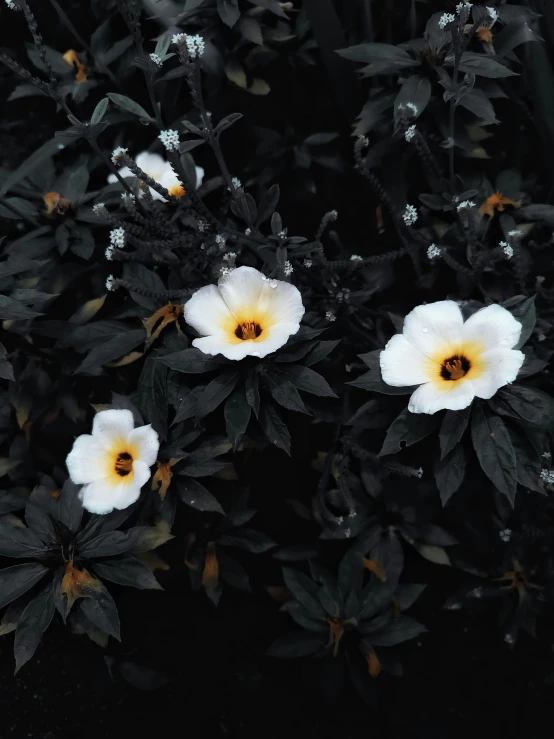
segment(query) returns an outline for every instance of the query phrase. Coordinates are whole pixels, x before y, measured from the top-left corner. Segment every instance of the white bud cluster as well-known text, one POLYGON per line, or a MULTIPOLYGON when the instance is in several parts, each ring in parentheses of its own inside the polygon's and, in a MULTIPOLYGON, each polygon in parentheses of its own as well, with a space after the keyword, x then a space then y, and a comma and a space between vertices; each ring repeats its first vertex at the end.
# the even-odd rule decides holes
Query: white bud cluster
POLYGON ((179 135, 177 130, 171 129, 161 131, 158 137, 168 152, 174 151, 178 151, 179 147, 179 135))

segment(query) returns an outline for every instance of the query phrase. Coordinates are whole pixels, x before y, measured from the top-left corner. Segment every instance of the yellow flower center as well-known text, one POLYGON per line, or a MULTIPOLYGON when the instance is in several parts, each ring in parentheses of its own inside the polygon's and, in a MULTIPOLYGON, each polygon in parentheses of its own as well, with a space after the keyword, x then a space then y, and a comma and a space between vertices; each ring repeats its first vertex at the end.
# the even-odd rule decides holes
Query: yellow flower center
POLYGON ((132 471, 133 467, 133 456, 126 451, 123 451, 118 454, 116 458, 114 468, 118 476, 125 477, 132 471))
POLYGON ((254 340, 261 335, 263 330, 259 324, 253 321, 238 324, 234 332, 236 337, 242 340, 254 340))
POLYGON ((175 185, 175 186, 168 188, 168 190, 169 194, 175 197, 182 197, 186 194, 185 190, 182 185, 175 185))

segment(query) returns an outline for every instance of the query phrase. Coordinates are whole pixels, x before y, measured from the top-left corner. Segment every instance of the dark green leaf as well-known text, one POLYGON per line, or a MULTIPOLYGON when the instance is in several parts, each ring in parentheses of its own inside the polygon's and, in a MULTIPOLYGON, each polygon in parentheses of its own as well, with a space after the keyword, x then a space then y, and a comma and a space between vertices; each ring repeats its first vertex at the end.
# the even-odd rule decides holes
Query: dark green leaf
POLYGON ((126 558, 109 560, 102 562, 94 562, 93 569, 96 575, 101 578, 115 583, 121 585, 133 587, 140 589, 163 589, 159 584, 151 570, 134 557, 124 557, 126 558))
POLYGON ((16 629, 14 644, 14 654, 16 662, 15 673, 34 655, 43 634, 49 626, 55 611, 53 582, 48 582, 28 604, 22 614, 16 629))
POLYGON ((525 421, 529 423, 547 428, 551 428, 554 422, 554 400, 547 394, 539 390, 521 385, 511 385, 501 388, 495 396, 489 401, 489 405, 498 413, 525 421))
POLYGON ((228 546, 237 547, 253 553, 262 553, 276 546, 275 542, 263 533, 252 529, 243 528, 234 532, 222 534, 219 539, 219 543, 224 546, 228 546))
POLYGON ((283 450, 290 456, 290 434, 286 425, 280 416, 278 411, 275 406, 269 403, 264 403, 261 409, 259 416, 260 425, 269 441, 278 448, 283 450))
POLYGON ((283 367, 275 368, 274 373, 291 382, 299 390, 321 397, 330 397, 335 398, 337 397, 327 382, 321 375, 307 367, 296 365, 290 365, 283 367))
POLYGON ((8 567, 0 571, 0 608, 1 608, 18 598, 36 584, 50 569, 38 563, 28 563, 8 567))
POLYGON ((34 558, 39 557, 45 553, 45 548, 43 543, 40 538, 24 525, 16 525, 3 519, 0 523, 0 554, 5 556, 19 558, 34 558))
POLYGON ((82 503, 79 497, 79 487, 70 481, 72 480, 67 480, 62 489, 58 503, 58 517, 61 523, 65 525, 69 531, 76 533, 79 529, 83 513, 83 508, 82 503))
POLYGON ((75 374, 79 374, 86 373, 107 363, 126 355, 133 350, 140 344, 144 342, 146 334, 144 329, 134 329, 118 335, 114 336, 103 343, 93 348, 87 355, 75 371, 75 374))
POLYGON ((184 478, 178 478, 176 482, 179 496, 184 503, 198 510, 203 511, 217 512, 221 514, 225 513, 222 507, 213 494, 208 491, 205 487, 196 480, 189 477, 184 478))
POLYGON ((248 373, 245 383, 245 391, 247 402, 257 417, 259 417, 260 403, 260 399, 258 381, 258 374, 255 369, 251 369, 248 373))
POLYGON ((196 418, 200 419, 212 412, 225 400, 235 387, 240 377, 240 373, 235 369, 231 369, 223 372, 212 380, 206 387, 198 399, 196 418))
POLYGON ((396 453, 428 436, 438 425, 439 421, 438 415, 420 414, 412 413, 406 409, 400 413, 389 428, 379 456, 396 453))
POLYGON ((119 618, 116 605, 106 588, 98 581, 99 588, 89 597, 83 598, 79 600, 79 607, 84 614, 97 628, 120 641, 120 627, 119 618))
POLYGON ((278 374, 274 373, 270 370, 265 374, 261 376, 265 386, 276 402, 285 408, 302 413, 309 414, 298 392, 293 384, 278 374))
POLYGON ((0 294, 0 320, 29 320, 43 314, 34 310, 33 310, 22 303, 9 297, 0 294))
POLYGON ((465 51, 462 56, 459 68, 460 72, 472 73, 476 75, 491 78, 503 78, 513 76, 517 74, 501 63, 494 57, 484 55, 473 52, 465 51))
POLYGON ((192 348, 160 357, 159 361, 174 370, 189 374, 198 374, 222 367, 225 362, 222 358, 218 359, 206 354, 195 348, 192 348))
POLYGON ((123 554, 131 550, 134 545, 134 541, 126 532, 120 531, 111 531, 113 532, 103 533, 89 540, 78 547, 79 556, 85 558, 94 558, 112 556, 123 554))
POLYGON ((239 386, 230 396, 225 403, 224 414, 227 434, 235 451, 240 442, 248 426, 251 414, 251 408, 247 401, 245 389, 239 386))
POLYGON ((462 445, 458 444, 447 455, 436 462, 435 467, 435 477, 443 506, 447 503, 453 493, 457 491, 464 479, 466 466, 465 454, 462 445))
POLYGON ((154 122, 148 113, 137 103, 126 96, 116 93, 107 93, 107 97, 116 105, 122 109, 135 115, 143 119, 154 122))
POLYGON ((95 108, 91 117, 90 122, 93 125, 99 123, 103 118, 108 106, 109 102, 109 98, 105 97, 97 104, 95 108))
POLYGON ((441 451, 441 459, 444 459, 449 452, 459 443, 467 427, 471 413, 471 405, 466 408, 459 411, 453 411, 447 410, 442 423, 439 436, 441 451))
POLYGON ((516 490, 516 456, 506 427, 501 419, 497 416, 487 416, 481 404, 474 403, 471 428, 473 445, 481 466, 486 475, 502 493, 506 495, 513 506, 516 490))
POLYGON ((7 358, 7 353, 5 348, 0 342, 0 378, 12 381, 14 381, 13 367, 7 358))
POLYGON ((310 613, 313 616, 324 618, 325 614, 318 597, 319 588, 313 580, 301 572, 289 568, 283 567, 283 575, 285 584, 292 594, 310 613))
POLYGON ((146 419, 158 433, 162 441, 167 440, 168 389, 168 384, 167 380, 168 368, 160 362, 153 356, 149 356, 144 363, 138 383, 136 401, 146 419))

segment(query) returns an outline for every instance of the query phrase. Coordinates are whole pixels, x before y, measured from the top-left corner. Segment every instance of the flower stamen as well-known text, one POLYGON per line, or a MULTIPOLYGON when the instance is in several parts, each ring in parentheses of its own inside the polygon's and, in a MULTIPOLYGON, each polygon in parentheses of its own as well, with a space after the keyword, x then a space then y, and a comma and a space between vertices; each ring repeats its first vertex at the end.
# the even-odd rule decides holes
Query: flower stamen
POLYGON ((115 471, 119 476, 124 477, 128 475, 132 471, 133 465, 133 457, 129 453, 125 451, 118 454, 114 465, 115 471))
POLYGON ((452 356, 444 361, 441 367, 440 374, 443 380, 449 381, 453 381, 461 379, 467 374, 471 367, 471 363, 465 356, 452 356))
POLYGON ((257 323, 253 322, 246 322, 238 325, 235 331, 235 335, 242 340, 253 340, 257 338, 262 334, 262 330, 261 326, 257 323))

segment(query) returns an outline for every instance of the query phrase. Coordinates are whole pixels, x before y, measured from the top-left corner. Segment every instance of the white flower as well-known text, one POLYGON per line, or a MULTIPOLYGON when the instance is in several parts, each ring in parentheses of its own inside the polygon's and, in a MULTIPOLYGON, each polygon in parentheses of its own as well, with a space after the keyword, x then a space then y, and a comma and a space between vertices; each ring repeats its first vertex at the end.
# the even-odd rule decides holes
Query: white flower
POLYGON ((514 251, 511 245, 504 241, 500 241, 499 245, 503 250, 507 259, 511 259, 514 253, 514 251))
MULTIPOLYGON (((141 152, 136 158, 136 165, 146 174, 164 187, 172 195, 176 197, 184 196, 185 192, 183 185, 178 178, 170 163, 163 159, 160 155, 147 152, 141 152)), ((202 167, 196 167, 196 187, 198 188, 202 183, 204 172, 202 167)), ((135 176, 128 167, 123 167, 120 171, 120 175, 124 178, 135 176)), ((150 193, 153 199, 165 202, 165 198, 156 191, 150 188, 150 193)), ((108 183, 113 183, 117 181, 116 175, 111 174, 108 178, 108 183)), ((139 197, 142 197, 142 192, 139 191, 139 197)))
POLYGON ((247 228, 246 228, 244 232, 247 236, 251 234, 251 228, 249 227, 247 228))
POLYGON ((454 15, 449 13, 444 13, 441 17, 438 22, 438 24, 440 29, 444 29, 447 25, 456 20, 454 15))
POLYGON ((540 474, 541 479, 547 484, 554 484, 554 471, 550 471, 545 469, 543 469, 540 474))
POLYGON ((114 247, 110 245, 106 248, 105 253, 105 258, 109 261, 113 261, 114 247))
POLYGON ((414 116, 417 116, 418 112, 418 108, 413 102, 410 102, 406 103, 406 108, 408 108, 412 112, 414 116))
POLYGON ((121 193, 121 199, 123 200, 127 200, 134 201, 135 199, 135 195, 131 193, 129 193, 125 191, 121 193))
POLYGON ((406 207, 405 211, 402 216, 403 220, 404 220, 405 224, 409 226, 414 224, 418 219, 418 215, 416 207, 408 204, 406 207))
POLYGON ((515 643, 515 639, 514 638, 511 634, 507 633, 508 634, 505 634, 504 640, 508 645, 512 645, 515 643))
POLYGON ((234 188, 237 189, 241 188, 242 186, 241 180, 237 177, 232 177, 232 179, 231 181, 234 188))
POLYGON ((537 337, 538 341, 541 342, 545 340, 546 340, 546 336, 544 333, 540 333, 537 337))
POLYGON ((303 266, 306 268, 311 268, 313 264, 313 262, 311 259, 307 258, 306 257, 303 261, 303 266))
POLYGON ((95 214, 96 215, 100 215, 101 213, 105 208, 105 204, 101 202, 96 204, 92 206, 92 210, 95 214))
POLYGON ((463 10, 470 10, 472 6, 472 3, 466 2, 461 2, 456 6, 456 10, 458 14, 463 10))
POLYGON ((402 333, 392 337, 379 357, 383 380, 391 386, 419 386, 411 396, 408 408, 413 413, 433 414, 442 409, 461 410, 469 406, 475 397, 489 399, 503 386, 514 381, 524 361, 524 353, 513 348, 520 338, 521 324, 504 307, 494 304, 475 312, 465 323, 459 306, 453 301, 442 301, 416 307, 406 316, 402 333))
POLYGON ((459 212, 464 209, 467 209, 476 207, 476 204, 472 201, 467 200, 460 203, 459 203, 457 207, 457 211, 459 212))
POLYGON ((203 39, 200 35, 193 36, 186 36, 186 43, 190 58, 193 59, 202 56, 204 52, 205 48, 205 43, 203 39))
POLYGON ((16 4, 10 0, 6 0, 6 3, 7 7, 13 10, 17 10, 18 8, 16 4))
POLYGON ((362 261, 363 259, 361 256, 356 254, 352 254, 350 257, 350 261, 355 261, 353 262, 362 261))
POLYGON ((222 247, 224 246, 226 242, 226 238, 222 235, 221 234, 217 234, 215 238, 215 243, 222 247))
MULTIPOLYGON (((113 164, 117 164, 120 156, 127 153, 129 149, 121 147, 118 147, 114 150, 113 150, 111 159, 113 164)), ((115 178, 113 179, 116 180, 118 179, 114 176, 116 175, 110 175, 115 178)))
POLYGON ((167 151, 178 151, 179 147, 179 135, 177 130, 171 129, 161 131, 158 137, 162 142, 167 151))
POLYGON ((498 532, 500 537, 503 542, 509 542, 511 538, 512 533, 511 529, 507 528, 498 532))
POLYGON ((81 435, 75 441, 66 461, 67 468, 71 479, 74 483, 83 485, 79 495, 86 510, 98 514, 108 514, 114 509, 124 509, 134 503, 140 496, 141 487, 147 482, 151 475, 150 468, 156 461, 159 447, 158 435, 151 425, 142 426, 135 429, 132 412, 125 409, 112 409, 97 413, 93 421, 92 435, 81 435))
POLYGON ((328 310, 325 315, 325 317, 327 321, 332 322, 336 321, 336 316, 333 311, 329 310, 328 310))
POLYGON ((523 232, 519 230, 512 230, 508 232, 508 236, 513 238, 517 238, 523 236, 523 232))
POLYGON ((286 228, 284 229, 283 229, 277 234, 279 238, 284 239, 287 237, 288 229, 286 228))
POLYGON ((343 289, 339 291, 336 295, 336 299, 338 303, 347 302, 350 298, 350 290, 347 288, 343 288, 343 289))
POLYGON ((283 269, 285 276, 289 277, 293 272, 294 270, 292 264, 287 260, 284 265, 283 269))
POLYGON ((155 53, 152 53, 148 56, 150 56, 151 61, 155 63, 158 67, 162 67, 163 61, 160 57, 160 56, 155 53))
POLYGON ((427 257, 431 260, 441 255, 441 249, 438 247, 433 243, 428 247, 427 252, 427 257))
POLYGON ((544 452, 541 456, 545 458, 550 459, 551 457, 551 453, 549 452, 544 452))
POLYGON ((404 135, 406 142, 410 142, 415 136, 416 128, 415 123, 407 128, 404 135))
POLYGON ((108 291, 114 291, 116 290, 116 286, 114 284, 114 277, 113 275, 109 275, 106 280, 105 286, 108 291))
POLYGON ((416 472, 418 478, 421 479, 422 479, 424 472, 422 467, 420 467, 416 472))
POLYGON ((221 278, 217 286, 209 285, 198 290, 184 306, 184 319, 203 336, 194 340, 192 344, 206 354, 213 355, 221 354, 228 359, 239 360, 247 356, 265 357, 285 344, 290 336, 297 333, 304 310, 301 294, 295 286, 286 282, 267 278, 260 272, 252 267, 242 266, 221 278))
POLYGON ((120 227, 110 231, 110 242, 112 246, 119 248, 123 248, 125 245, 125 232, 124 228, 120 227))
POLYGON ((177 33, 179 34, 174 34, 172 37, 172 42, 173 44, 178 45, 185 42, 187 35, 184 33, 177 33))
POLYGON ((493 22, 494 24, 498 18, 498 11, 493 7, 491 7, 487 6, 486 8, 489 16, 493 22))

